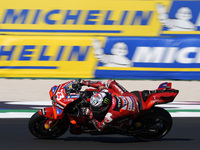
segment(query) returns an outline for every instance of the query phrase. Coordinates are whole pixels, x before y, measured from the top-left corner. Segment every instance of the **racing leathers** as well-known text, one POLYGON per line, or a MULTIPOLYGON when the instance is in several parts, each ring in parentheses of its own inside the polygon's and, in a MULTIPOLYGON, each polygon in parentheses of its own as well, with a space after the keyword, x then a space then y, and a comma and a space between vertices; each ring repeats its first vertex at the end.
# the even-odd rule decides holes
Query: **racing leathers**
POLYGON ((93 114, 93 113, 89 108, 85 108, 83 111, 84 116, 85 115, 88 115, 91 120, 98 131, 102 131, 104 129, 116 119, 121 118, 123 118, 127 116, 132 115, 136 117, 139 112, 138 105, 138 99, 133 93, 129 93, 125 88, 120 85, 114 80, 111 79, 107 81, 107 87, 105 83, 98 81, 94 82, 94 81, 85 80, 81 80, 81 84, 84 85, 91 87, 97 88, 98 92, 107 92, 111 93, 112 97, 112 103, 110 107, 105 115, 104 119, 101 121, 97 120, 93 114))

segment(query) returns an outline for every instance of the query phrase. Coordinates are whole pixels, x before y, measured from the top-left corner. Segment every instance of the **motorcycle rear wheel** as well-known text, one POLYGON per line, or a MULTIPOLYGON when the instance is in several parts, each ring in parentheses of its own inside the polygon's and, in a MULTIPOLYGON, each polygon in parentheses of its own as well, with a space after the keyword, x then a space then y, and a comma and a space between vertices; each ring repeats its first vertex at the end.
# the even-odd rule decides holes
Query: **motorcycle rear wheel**
POLYGON ((29 130, 35 137, 42 139, 51 139, 56 138, 64 134, 67 130, 69 126, 69 120, 66 116, 59 120, 56 120, 56 121, 53 126, 49 129, 48 130, 44 128, 44 125, 48 118, 45 117, 40 115, 37 111, 30 119, 28 124, 29 130))
POLYGON ((142 122, 145 129, 144 132, 137 134, 133 137, 142 141, 148 141, 157 140, 161 138, 167 134, 170 130, 172 126, 172 118, 170 114, 165 109, 158 107, 154 107, 150 112, 145 115, 141 117, 141 122, 142 122))

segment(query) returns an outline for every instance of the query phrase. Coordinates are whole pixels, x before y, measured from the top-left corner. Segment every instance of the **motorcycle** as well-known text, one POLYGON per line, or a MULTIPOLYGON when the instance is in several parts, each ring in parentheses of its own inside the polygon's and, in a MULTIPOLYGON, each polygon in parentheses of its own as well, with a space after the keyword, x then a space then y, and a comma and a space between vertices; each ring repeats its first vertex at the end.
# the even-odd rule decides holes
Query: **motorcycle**
POLYGON ((161 138, 167 134, 170 130, 172 126, 172 118, 170 114, 163 108, 154 106, 157 104, 164 104, 173 101, 177 95, 179 91, 172 88, 172 84, 170 82, 166 82, 159 85, 159 87, 155 90, 132 91, 131 93, 138 97, 138 103, 139 113, 137 117, 135 117, 132 115, 117 119, 113 124, 108 126, 105 130, 99 131, 95 128, 89 116, 83 115, 82 108, 86 108, 90 106, 90 99, 93 94, 100 91, 93 88, 87 88, 81 91, 81 85, 77 80, 73 80, 62 84, 58 86, 53 86, 49 92, 52 101, 52 105, 53 106, 38 110, 30 119, 29 122, 29 129, 32 134, 36 137, 42 139, 49 139, 56 138, 62 135, 70 128, 71 134, 87 134, 96 135, 113 134, 117 134, 129 136, 132 136, 139 140, 146 141, 157 140, 161 138), (74 129, 79 132, 73 133, 74 129))

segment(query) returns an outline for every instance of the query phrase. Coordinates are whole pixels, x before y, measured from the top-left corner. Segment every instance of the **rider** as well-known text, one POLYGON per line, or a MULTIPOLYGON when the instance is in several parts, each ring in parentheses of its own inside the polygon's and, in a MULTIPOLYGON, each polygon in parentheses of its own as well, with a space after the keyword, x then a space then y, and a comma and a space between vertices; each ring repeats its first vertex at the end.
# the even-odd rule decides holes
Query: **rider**
POLYGON ((96 88, 97 88, 98 92, 93 95, 90 100, 90 108, 84 108, 82 109, 83 113, 83 115, 88 115, 91 120, 98 131, 102 131, 107 126, 112 123, 114 119, 126 117, 131 114, 137 116, 138 112, 139 112, 138 105, 138 98, 133 94, 128 92, 125 88, 118 84, 115 80, 111 79, 107 81, 107 88, 105 84, 105 83, 98 81, 97 82, 86 80, 80 80, 81 85, 90 86, 96 88))

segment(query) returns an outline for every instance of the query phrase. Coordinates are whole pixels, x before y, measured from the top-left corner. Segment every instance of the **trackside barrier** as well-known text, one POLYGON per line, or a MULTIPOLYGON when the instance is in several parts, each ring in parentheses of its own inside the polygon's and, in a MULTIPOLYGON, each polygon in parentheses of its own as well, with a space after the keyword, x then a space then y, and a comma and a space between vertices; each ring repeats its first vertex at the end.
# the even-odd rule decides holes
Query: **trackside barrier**
POLYGON ((171 1, 169 0, 156 0, 133 0, 129 1, 125 0, 79 0, 61 0, 57 1, 49 0, 29 0, 29 3, 25 0, 8 0, 0 4, 0 34, 31 35, 74 35, 78 36, 82 35, 87 36, 97 36, 95 35, 104 36, 155 36, 159 35, 159 32, 163 25, 158 21, 158 16, 156 8, 156 4, 162 4, 163 6, 170 7, 171 1))
POLYGON ((117 0, 75 0, 71 1, 67 0, 60 0, 56 2, 49 0, 29 0, 28 2, 24 0, 8 0, 0 4, 0 77, 25 78, 110 78, 133 79, 169 79, 196 80, 200 80, 200 51, 199 47, 200 33, 200 1, 190 0, 117 0))
POLYGON ((135 79, 175 79, 196 80, 200 80, 200 38, 172 38, 128 37, 82 37, 78 37, 43 36, 0 36, 0 77, 19 77, 42 78, 112 78, 135 79))
POLYGON ((99 61, 95 74, 95 78, 111 78, 134 79, 171 79, 194 80, 200 80, 200 38, 148 38, 140 37, 136 38, 132 37, 128 38, 122 38, 108 37, 105 46, 101 50, 104 51, 101 57, 100 57, 100 49, 96 49, 94 50, 99 61))
POLYGON ((92 37, 76 37, 44 36, 0 36, 0 77, 18 77, 22 78, 26 77, 33 78, 93 78, 94 76, 93 74, 97 61, 93 55, 92 51, 91 42, 92 37))
POLYGON ((200 32, 200 12, 199 14, 200 1, 192 0, 138 0, 84 0, 60 0, 56 2, 51 0, 29 0, 28 2, 25 0, 8 0, 0 4, 0 34, 19 35, 74 35, 78 36, 82 35, 87 36, 97 36, 95 35, 104 36, 154 36, 199 36, 200 32))

